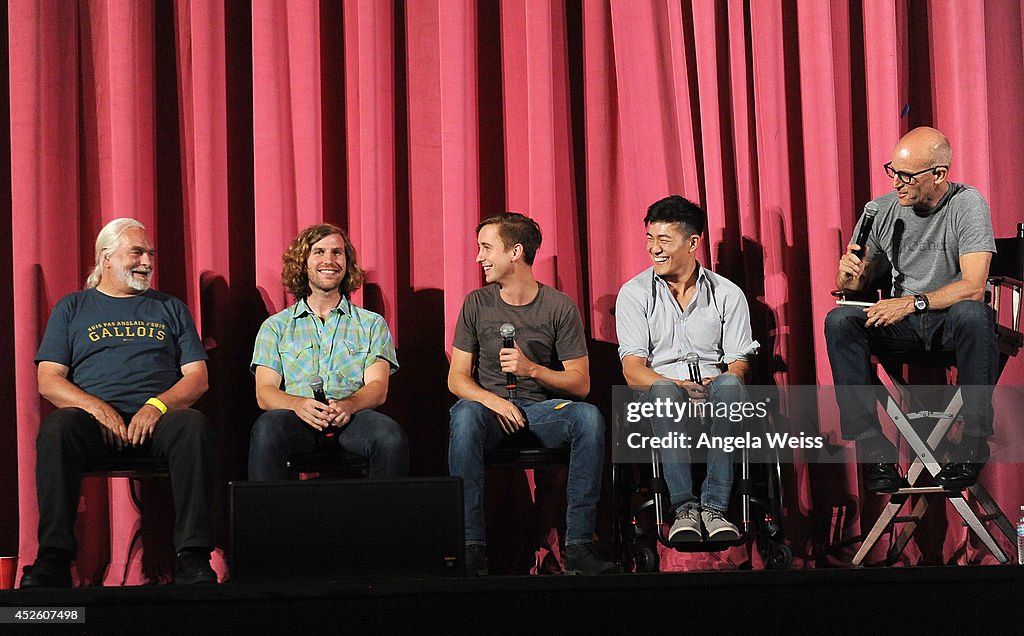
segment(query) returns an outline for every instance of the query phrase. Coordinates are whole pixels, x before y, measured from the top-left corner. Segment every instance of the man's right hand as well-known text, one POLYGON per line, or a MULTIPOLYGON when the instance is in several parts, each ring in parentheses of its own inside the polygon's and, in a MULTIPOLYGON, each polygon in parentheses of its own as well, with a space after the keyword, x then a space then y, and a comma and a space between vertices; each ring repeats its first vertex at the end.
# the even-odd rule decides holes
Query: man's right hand
POLYGON ((87 409, 101 425, 101 434, 106 445, 120 450, 129 443, 127 427, 119 413, 104 401, 99 400, 87 409))
POLYGON ((494 394, 492 398, 485 405, 496 414, 499 424, 504 432, 510 435, 524 428, 526 424, 523 414, 517 406, 513 403, 494 394))
POLYGON ((331 407, 311 398, 300 398, 293 410, 301 420, 316 430, 321 431, 330 424, 336 414, 331 407))
POLYGON ((858 257, 854 252, 860 249, 860 245, 852 244, 848 246, 846 253, 841 258, 839 262, 838 282, 841 289, 855 289, 859 288, 861 279, 862 279, 865 271, 866 263, 864 259, 867 255, 868 248, 866 246, 863 257, 858 257))

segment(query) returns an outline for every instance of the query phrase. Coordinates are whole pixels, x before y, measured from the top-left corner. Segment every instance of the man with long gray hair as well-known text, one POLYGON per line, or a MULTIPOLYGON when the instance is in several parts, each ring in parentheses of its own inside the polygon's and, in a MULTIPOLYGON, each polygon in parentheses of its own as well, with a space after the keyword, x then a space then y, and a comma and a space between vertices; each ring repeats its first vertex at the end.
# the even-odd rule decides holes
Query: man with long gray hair
POLYGON ((109 456, 154 455, 168 458, 175 508, 175 583, 216 583, 216 576, 208 562, 214 543, 211 514, 213 486, 214 433, 205 415, 190 407, 208 390, 207 357, 187 307, 179 300, 150 288, 155 251, 142 223, 124 217, 107 223, 96 240, 96 263, 84 290, 62 297, 53 310, 35 360, 40 394, 58 408, 42 421, 37 441, 38 559, 26 569, 20 587, 71 587, 70 565, 76 554, 74 527, 83 472, 109 456))

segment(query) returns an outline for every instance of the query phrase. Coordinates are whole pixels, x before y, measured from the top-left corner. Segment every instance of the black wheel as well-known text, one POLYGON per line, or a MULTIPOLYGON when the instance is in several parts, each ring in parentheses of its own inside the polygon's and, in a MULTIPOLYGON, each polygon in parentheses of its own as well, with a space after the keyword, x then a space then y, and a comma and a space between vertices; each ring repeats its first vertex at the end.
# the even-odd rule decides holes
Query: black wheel
POLYGON ((790 546, 783 544, 773 544, 770 550, 770 554, 765 566, 769 569, 783 570, 791 568, 793 555, 790 546))
POLYGON ((639 550, 635 555, 634 559, 637 572, 655 572, 658 570, 659 558, 657 553, 651 549, 646 547, 639 550))

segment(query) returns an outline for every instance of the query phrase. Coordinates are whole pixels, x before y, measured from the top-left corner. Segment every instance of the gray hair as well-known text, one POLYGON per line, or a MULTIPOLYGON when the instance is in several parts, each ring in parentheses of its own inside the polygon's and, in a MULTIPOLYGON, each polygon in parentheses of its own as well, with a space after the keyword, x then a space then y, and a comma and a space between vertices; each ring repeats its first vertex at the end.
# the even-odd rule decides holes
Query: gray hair
POLYGON ((120 244, 124 232, 131 228, 137 228, 145 230, 145 226, 137 220, 129 218, 118 218, 107 223, 98 234, 95 245, 95 266, 86 281, 86 289, 98 287, 102 276, 102 262, 107 253, 116 249, 120 244))

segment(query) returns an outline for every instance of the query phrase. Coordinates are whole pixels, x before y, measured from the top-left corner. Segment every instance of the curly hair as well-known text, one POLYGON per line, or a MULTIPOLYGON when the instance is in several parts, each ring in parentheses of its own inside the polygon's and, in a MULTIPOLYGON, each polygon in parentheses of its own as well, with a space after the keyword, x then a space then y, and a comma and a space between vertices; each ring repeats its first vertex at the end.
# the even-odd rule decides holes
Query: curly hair
POLYGON ((331 224, 318 224, 306 228, 293 240, 282 256, 283 265, 282 276, 282 283, 297 300, 305 299, 311 292, 307 272, 307 264, 312 245, 331 235, 336 234, 341 236, 345 245, 346 273, 340 287, 341 293, 346 296, 357 290, 364 283, 365 273, 358 265, 356 251, 347 234, 340 228, 331 224))

